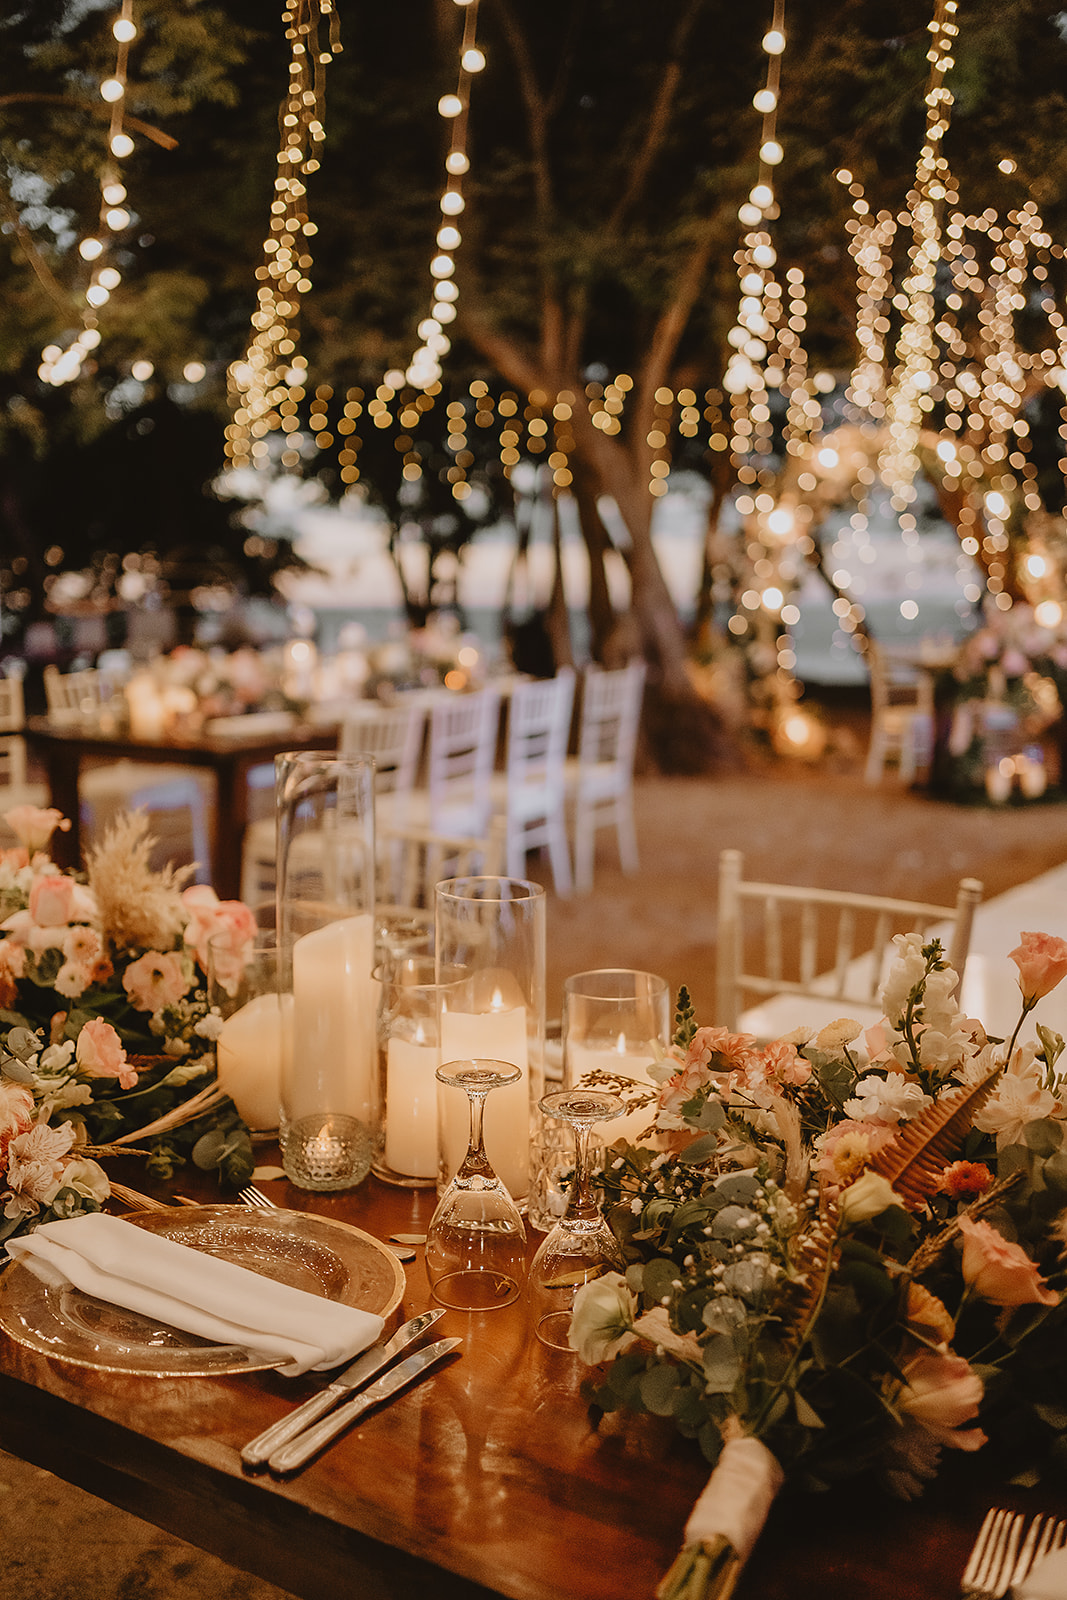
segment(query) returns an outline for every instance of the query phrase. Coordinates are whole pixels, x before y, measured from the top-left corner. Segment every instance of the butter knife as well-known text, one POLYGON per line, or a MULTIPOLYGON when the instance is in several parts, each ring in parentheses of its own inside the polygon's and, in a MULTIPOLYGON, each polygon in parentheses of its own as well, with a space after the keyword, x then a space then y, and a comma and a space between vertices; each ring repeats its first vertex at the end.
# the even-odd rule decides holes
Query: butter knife
POLYGON ((265 1465, 272 1452, 282 1446, 331 1409, 354 1390, 360 1388, 443 1315, 443 1309, 433 1309, 406 1322, 386 1343, 373 1346, 325 1388, 246 1444, 240 1453, 242 1462, 251 1469, 265 1465))
POLYGON ((365 1412, 421 1379, 430 1368, 462 1343, 461 1338, 453 1337, 437 1341, 414 1354, 389 1371, 364 1391, 345 1402, 322 1421, 313 1425, 291 1442, 272 1452, 268 1462, 272 1472, 289 1472, 303 1465, 327 1443, 365 1412))

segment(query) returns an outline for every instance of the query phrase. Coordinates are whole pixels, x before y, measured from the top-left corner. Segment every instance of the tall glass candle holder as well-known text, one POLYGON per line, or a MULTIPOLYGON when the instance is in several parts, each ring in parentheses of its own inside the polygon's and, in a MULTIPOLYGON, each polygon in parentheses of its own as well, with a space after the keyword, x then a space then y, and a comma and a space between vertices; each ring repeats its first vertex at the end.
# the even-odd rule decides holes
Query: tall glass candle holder
MULTIPOLYGON (((506 877, 478 876, 443 880, 435 890, 435 950, 438 976, 452 979, 440 1002, 440 1062, 486 1058, 517 1066, 520 1077, 490 1096, 485 1109, 485 1147, 490 1164, 514 1199, 525 1203, 530 1181, 531 1128, 539 1119, 539 1103, 543 1086, 545 1019, 545 890, 534 882, 506 877)), ((439 1095, 439 1191, 449 1182, 462 1162, 468 1139, 469 1112, 463 1092, 443 1085, 439 1095)))
POLYGON ((593 1136, 609 1143, 622 1139, 634 1144, 653 1122, 658 1087, 649 1076, 649 1067, 664 1055, 672 1040, 669 984, 656 974, 634 969, 602 969, 576 974, 565 979, 562 1019, 563 1079, 565 1087, 595 1088, 621 1097, 625 1113, 609 1123, 593 1125, 593 1136))
POLYGON ((316 1190, 344 1189, 361 1181, 369 1171, 377 1103, 376 1026, 378 986, 374 976, 375 910, 374 762, 366 757, 294 751, 276 758, 278 834, 277 919, 284 969, 279 983, 290 983, 293 997, 293 1049, 282 1070, 280 1140, 285 1171, 296 1186, 316 1190))
POLYGON ((372 1169, 384 1182, 403 1187, 435 1187, 438 1174, 438 1082, 435 1074, 440 1063, 439 1030, 441 1001, 449 986, 437 983, 433 955, 415 955, 383 960, 375 972, 380 984, 378 1015, 378 1125, 372 1169))

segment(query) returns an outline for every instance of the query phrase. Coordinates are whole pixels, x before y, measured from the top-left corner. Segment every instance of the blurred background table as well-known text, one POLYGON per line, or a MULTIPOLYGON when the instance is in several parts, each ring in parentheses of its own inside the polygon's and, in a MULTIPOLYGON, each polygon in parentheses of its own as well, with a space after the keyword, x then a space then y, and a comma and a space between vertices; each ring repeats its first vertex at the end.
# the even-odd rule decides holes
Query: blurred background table
POLYGON ((249 816, 249 773, 284 751, 335 748, 338 732, 336 724, 313 725, 295 721, 283 728, 277 719, 270 723, 249 715, 246 730, 237 731, 241 719, 226 719, 229 726, 220 731, 207 724, 202 730, 162 735, 158 738, 135 737, 127 731, 110 732, 91 724, 69 725, 48 717, 30 717, 24 732, 31 754, 43 765, 53 805, 71 820, 70 832, 54 834, 52 850, 58 866, 77 865, 82 859, 80 783, 84 760, 129 761, 206 769, 214 775, 216 799, 208 879, 222 900, 239 897, 243 839, 249 816))

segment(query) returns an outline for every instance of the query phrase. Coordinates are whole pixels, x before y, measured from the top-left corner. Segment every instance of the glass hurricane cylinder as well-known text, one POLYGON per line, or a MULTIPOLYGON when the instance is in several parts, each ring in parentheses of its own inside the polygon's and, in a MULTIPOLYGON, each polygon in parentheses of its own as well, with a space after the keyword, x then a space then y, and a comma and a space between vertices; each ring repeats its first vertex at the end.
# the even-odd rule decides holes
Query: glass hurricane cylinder
POLYGON ((314 1190, 344 1189, 363 1180, 370 1168, 377 1099, 376 1024, 378 986, 374 977, 375 911, 374 762, 367 757, 294 751, 276 758, 276 794, 278 829, 277 922, 284 969, 281 982, 292 986, 294 1051, 283 1064, 279 1135, 285 1172, 296 1186, 314 1190))
POLYGON ((667 981, 653 973, 632 969, 601 969, 577 974, 565 979, 562 1018, 562 1063, 564 1087, 596 1088, 618 1096, 624 1102, 624 1114, 608 1124, 594 1124, 593 1136, 609 1143, 624 1139, 633 1144, 653 1124, 658 1087, 649 1076, 649 1067, 663 1056, 671 1040, 670 996, 667 981))
MULTIPOLYGON (((435 950, 438 976, 452 979, 440 1000, 440 1062, 484 1058, 510 1063, 519 1069, 520 1078, 490 1095, 485 1112, 485 1147, 489 1162, 513 1198, 525 1204, 530 1182, 531 1127, 540 1119, 538 1107, 543 1087, 545 1020, 545 890, 538 884, 508 877, 478 876, 443 880, 435 889, 435 950)), ((443 1085, 439 1094, 439 1191, 451 1180, 463 1159, 469 1132, 469 1113, 463 1092, 443 1085)))
POLYGON ((377 1020, 378 1070, 378 1126, 372 1167, 377 1177, 388 1183, 404 1187, 435 1187, 438 1174, 438 1117, 439 1015, 442 997, 449 985, 437 983, 433 956, 414 955, 384 960, 375 972, 381 986, 377 1020))

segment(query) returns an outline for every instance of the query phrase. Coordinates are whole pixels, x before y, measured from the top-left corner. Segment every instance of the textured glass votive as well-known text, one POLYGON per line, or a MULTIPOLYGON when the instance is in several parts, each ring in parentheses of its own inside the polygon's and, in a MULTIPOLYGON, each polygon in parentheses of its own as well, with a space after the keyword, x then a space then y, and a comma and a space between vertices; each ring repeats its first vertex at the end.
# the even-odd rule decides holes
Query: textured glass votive
POLYGON ((281 1130, 280 1141, 286 1175, 295 1186, 308 1190, 327 1191, 349 1188, 362 1181, 370 1170, 372 1151, 371 1139, 365 1124, 357 1118, 336 1113, 319 1113, 286 1123, 281 1130))

